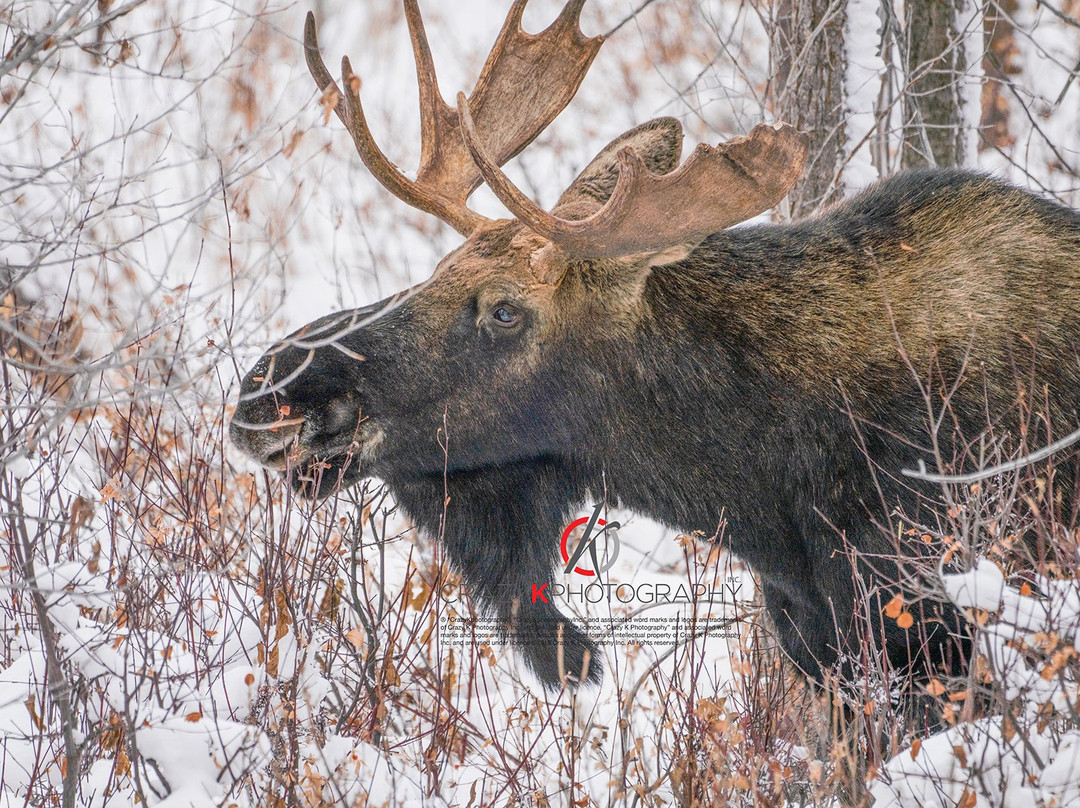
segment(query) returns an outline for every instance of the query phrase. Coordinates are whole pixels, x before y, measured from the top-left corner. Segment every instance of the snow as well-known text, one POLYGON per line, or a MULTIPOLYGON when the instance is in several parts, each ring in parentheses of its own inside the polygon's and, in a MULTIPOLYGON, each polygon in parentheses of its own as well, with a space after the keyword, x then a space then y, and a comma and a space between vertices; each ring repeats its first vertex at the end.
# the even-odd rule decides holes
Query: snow
POLYGON ((3 460, 3 470, 8 473, 19 479, 24 479, 30 476, 33 471, 33 466, 28 456, 24 453, 14 453, 3 460))
POLYGON ((1053 656, 1039 664, 1031 663, 1019 649, 1040 649, 1054 636, 1064 639, 1063 649, 1076 649, 1080 631, 1080 582, 1073 580, 1036 581, 1043 596, 1026 595, 1008 584, 998 564, 983 558, 966 573, 942 575, 947 596, 974 617, 977 610, 992 615, 979 634, 979 652, 995 675, 1010 706, 1009 719, 996 715, 950 728, 921 742, 920 748, 902 751, 890 760, 872 790, 879 806, 955 806, 968 793, 979 798, 978 805, 1071 805, 1080 802, 1080 733, 1066 721, 1045 720, 1046 710, 1052 708, 1060 716, 1069 716, 1080 695, 1074 667, 1052 670, 1053 656))
POLYGON ((847 136, 846 154, 850 156, 843 168, 844 187, 849 190, 865 188, 887 172, 874 164, 874 130, 877 125, 878 103, 885 71, 885 64, 880 52, 882 38, 879 5, 875 0, 849 0, 846 10, 846 46, 847 74, 845 78, 846 109, 845 124, 847 136))
POLYGON ((1024 65, 1024 75, 1013 81, 1008 94, 1010 109, 1017 141, 1012 148, 1001 153, 989 149, 980 155, 980 165, 1020 184, 1042 188, 1074 207, 1080 206, 1080 189, 1075 180, 1080 154, 1077 139, 1080 128, 1080 83, 1074 73, 1078 43, 1078 28, 1055 23, 1056 18, 1046 5, 1035 0, 1018 0, 1014 19, 1019 62, 1024 65), (1047 170, 1060 162, 1070 167, 1064 171, 1047 170), (1029 110, 1037 117, 1033 122, 1029 117, 1029 110))
POLYGON ((950 729, 923 741, 918 753, 902 752, 889 761, 883 778, 871 790, 879 808, 904 808, 915 805, 925 808, 954 808, 968 794, 978 797, 977 806, 1073 805, 1080 801, 1080 760, 1077 749, 1080 732, 1072 731, 1059 734, 1030 734, 1023 743, 1018 737, 1006 741, 1001 719, 997 717, 950 729))
MULTIPOLYGON (((0 108, 4 188, 19 187, 0 221, 6 265, 33 267, 36 243, 55 245, 24 284, 42 314, 79 319, 87 371, 75 378, 85 407, 33 400, 32 373, 6 381, 3 427, 2 485, 40 535, 35 576, 68 673, 81 687, 82 734, 96 733, 80 788, 83 805, 257 805, 276 763, 293 754, 274 744, 295 726, 297 773, 311 800, 442 806, 509 800, 512 788, 549 790, 559 801, 578 784, 599 804, 623 800, 612 772, 629 771, 651 788, 682 727, 671 722, 680 705, 735 700, 737 649, 718 636, 689 645, 604 646, 608 675, 601 687, 562 697, 540 691, 509 647, 449 650, 424 637, 442 609, 418 598, 436 567, 434 549, 397 516, 388 518, 385 542, 362 537, 359 601, 379 619, 375 690, 364 681, 368 650, 348 585, 355 571, 342 521, 359 510, 343 499, 312 513, 225 445, 223 431, 239 373, 276 337, 329 311, 365 304, 424 279, 458 237, 387 195, 366 174, 336 119, 326 125, 299 55, 300 6, 197 2, 149 2, 113 22, 105 60, 73 46, 37 75, 23 103, 0 108), (368 693, 382 700, 382 739, 349 720, 366 715, 368 693), (134 52, 120 61, 125 36, 134 52)), ((680 116, 692 141, 740 134, 768 115, 766 34, 751 3, 656 2, 612 37, 568 112, 507 170, 538 199, 550 203, 594 153, 618 133, 656 114, 680 116)), ((981 648, 1010 695, 1029 704, 1017 717, 1029 743, 1007 742, 1000 717, 952 728, 889 760, 873 788, 880 805, 954 805, 970 787, 982 806, 1078 801, 1078 732, 1052 723, 1038 733, 1039 706, 1076 704, 1075 682, 1065 675, 1047 680, 1014 647, 1052 626, 1074 644, 1080 598, 1075 582, 1039 580, 1040 598, 1021 595, 995 564, 985 560, 942 582, 957 605, 994 614, 981 648)), ((60 717, 47 704, 47 652, 14 550, 5 549, 0 680, 0 804, 21 805, 61 781, 60 717)), ((350 53, 376 137, 394 161, 412 171, 420 155, 411 58, 396 4, 316 3, 328 64, 350 53)), ((1011 155, 981 154, 980 165, 1077 196, 1075 179, 1049 169, 1054 143, 1075 166, 1080 118, 1078 81, 1054 104, 1075 59, 1077 38, 1031 0, 1022 0, 1020 48, 1044 75, 1036 96, 1049 112, 1011 155)), ((659 525, 620 513, 624 548, 611 578, 643 585, 741 575, 740 605, 698 612, 716 619, 744 615, 753 582, 726 557, 707 563, 659 525)), ((870 143, 883 71, 875 3, 853 0, 848 5, 849 193, 878 177, 870 143)), ((476 0, 463 15, 458 4, 422 3, 444 94, 469 85, 497 31, 504 3, 476 0)), ((639 3, 588 2, 582 24, 588 34, 609 30, 639 3)), ((557 0, 533 0, 524 18, 527 30, 537 31, 556 15, 557 0)), ((562 606, 583 619, 627 616, 618 603, 562 606)), ((31 2, 12 9, 17 18, 41 25, 60 4, 31 2)), ((473 203, 481 213, 500 215, 499 203, 484 192, 473 203)), ((659 619, 687 613, 685 607, 659 606, 643 613, 659 619)), ((671 784, 660 783, 651 796, 671 800, 671 784)), ((809 754, 792 744, 789 761, 809 754)))
POLYGON ((1001 608, 1002 601, 1007 595, 1005 578, 1000 568, 993 562, 983 559, 967 573, 946 575, 942 576, 946 591, 950 599, 961 608, 980 609, 995 611, 1001 608))
MULTIPOLYGON (((956 7, 956 29, 962 33, 963 39, 961 45, 964 61, 967 67, 959 89, 962 114, 965 121, 979 122, 981 117, 981 95, 982 85, 985 80, 982 61, 984 50, 983 21, 982 12, 977 0, 967 0, 956 7)), ((965 162, 973 163, 979 149, 979 136, 977 126, 968 126, 963 149, 965 162)))

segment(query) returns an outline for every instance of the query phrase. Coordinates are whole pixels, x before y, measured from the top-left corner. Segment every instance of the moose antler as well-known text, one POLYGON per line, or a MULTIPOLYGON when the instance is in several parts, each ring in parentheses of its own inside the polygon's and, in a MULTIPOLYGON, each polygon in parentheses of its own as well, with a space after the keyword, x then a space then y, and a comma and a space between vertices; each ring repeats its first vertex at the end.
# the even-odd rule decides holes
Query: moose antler
MULTIPOLYGON (((473 139, 482 141, 485 154, 498 167, 516 155, 552 122, 573 97, 604 40, 601 36, 586 38, 577 23, 585 0, 571 0, 548 29, 534 36, 521 29, 521 18, 528 0, 515 0, 473 91, 465 103, 473 125, 473 139)), ((421 158, 416 181, 410 180, 382 153, 371 135, 358 93, 358 84, 347 58, 342 59, 342 90, 335 84, 320 55, 313 14, 307 13, 304 41, 307 65, 321 92, 336 94, 334 109, 350 134, 365 165, 382 185, 410 205, 437 216, 466 236, 487 220, 466 207, 466 200, 484 179, 466 147, 460 133, 460 112, 445 103, 439 90, 423 23, 416 0, 403 0, 415 59, 419 87, 421 122, 421 158)))
POLYGON ((633 150, 627 147, 618 153, 619 176, 609 200, 594 214, 583 220, 562 219, 542 209, 511 182, 481 143, 463 95, 458 95, 458 107, 465 142, 485 181, 504 205, 533 231, 551 240, 568 255, 592 258, 617 257, 657 250, 678 244, 695 244, 710 234, 750 218, 778 204, 802 173, 810 138, 788 124, 756 126, 747 137, 734 138, 713 148, 701 143, 685 163, 670 173, 656 176, 633 150))

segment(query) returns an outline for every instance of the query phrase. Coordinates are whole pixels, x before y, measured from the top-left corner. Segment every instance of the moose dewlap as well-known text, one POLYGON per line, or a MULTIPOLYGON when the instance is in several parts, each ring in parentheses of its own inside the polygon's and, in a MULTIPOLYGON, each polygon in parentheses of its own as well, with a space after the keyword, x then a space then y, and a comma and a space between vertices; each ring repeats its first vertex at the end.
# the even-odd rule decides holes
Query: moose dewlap
POLYGON ((1020 446, 1020 434, 1056 437, 1076 429, 1080 384, 1080 214, 988 177, 956 170, 903 173, 807 221, 726 229, 779 203, 803 169, 808 138, 787 126, 758 126, 747 137, 696 150, 681 167, 682 128, 671 118, 653 120, 617 138, 590 163, 549 213, 527 198, 500 170, 569 103, 601 44, 578 29, 581 0, 572 1, 546 32, 529 36, 519 27, 525 0, 516 0, 472 95, 451 108, 441 99, 416 1, 404 0, 420 78, 422 158, 415 181, 398 172, 372 140, 347 59, 337 86, 319 55, 314 20, 309 14, 304 41, 309 68, 375 177, 401 199, 444 220, 466 237, 423 286, 372 306, 319 319, 274 346, 245 377, 230 434, 238 447, 316 498, 366 477, 380 477, 423 532, 440 538, 471 592, 495 613, 543 682, 601 678, 600 658, 584 633, 533 589, 552 582, 560 532, 575 510, 602 497, 681 530, 713 534, 724 517, 730 549, 755 567, 779 640, 789 657, 811 677, 860 654, 860 638, 870 637, 895 668, 921 674, 937 665, 958 668, 967 652, 958 617, 948 604, 923 602, 903 624, 883 614, 927 546, 886 528, 892 512, 914 519, 936 504, 939 488, 902 477, 899 470, 944 460, 962 468, 967 443, 990 431, 1005 453, 1020 446), (466 207, 466 199, 484 181, 516 218, 491 222, 466 207))

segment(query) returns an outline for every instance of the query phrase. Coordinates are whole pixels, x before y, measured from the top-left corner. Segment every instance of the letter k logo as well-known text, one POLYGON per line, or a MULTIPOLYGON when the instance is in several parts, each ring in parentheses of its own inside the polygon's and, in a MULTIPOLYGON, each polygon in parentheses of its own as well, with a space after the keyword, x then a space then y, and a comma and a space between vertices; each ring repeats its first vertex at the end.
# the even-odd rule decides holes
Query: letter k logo
POLYGON ((544 591, 548 586, 550 584, 546 583, 541 586, 532 583, 532 603, 537 603, 538 599, 544 603, 549 603, 546 595, 544 591))

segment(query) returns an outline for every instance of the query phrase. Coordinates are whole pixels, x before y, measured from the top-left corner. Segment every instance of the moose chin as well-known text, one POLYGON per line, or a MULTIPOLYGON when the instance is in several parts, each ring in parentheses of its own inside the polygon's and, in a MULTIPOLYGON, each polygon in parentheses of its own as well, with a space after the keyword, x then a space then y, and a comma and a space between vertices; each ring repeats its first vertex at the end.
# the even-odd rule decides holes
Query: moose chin
POLYGON ((984 175, 957 170, 903 172, 806 221, 733 227, 779 204, 803 171, 810 138, 789 126, 757 126, 745 137, 697 148, 681 166, 682 130, 676 119, 658 118, 620 135, 594 158, 548 212, 511 184, 501 169, 569 104, 603 41, 579 31, 580 0, 571 1, 547 31, 529 36, 519 26, 525 0, 516 0, 473 92, 450 107, 440 94, 416 1, 404 0, 420 85, 423 148, 415 181, 389 163, 371 137, 347 58, 337 85, 321 59, 311 14, 304 30, 307 65, 374 177, 402 200, 445 221, 465 238, 424 284, 371 306, 321 318, 279 342, 245 376, 231 429, 233 443, 263 465, 287 473, 293 485, 315 498, 369 476, 381 479, 424 534, 438 538, 474 597, 498 616, 541 681, 550 687, 603 677, 599 653, 579 627, 531 590, 552 580, 561 530, 576 510, 601 498, 683 531, 713 535, 724 519, 729 550, 753 566, 779 643, 798 668, 813 678, 859 676, 867 638, 894 670, 913 678, 962 669, 971 646, 962 619, 950 604, 916 596, 911 569, 932 560, 934 548, 896 529, 898 516, 931 519, 941 488, 903 477, 899 470, 955 458, 989 429, 1006 452, 1018 449, 1019 434, 1062 434, 1077 427, 1080 381, 1080 214, 984 175), (485 182, 515 218, 490 221, 467 208, 466 199, 485 182), (915 623, 902 628, 882 610, 899 593, 911 607, 915 623))

